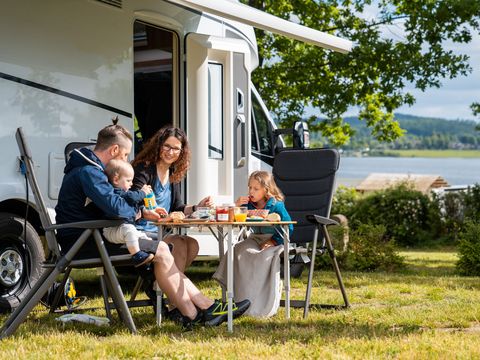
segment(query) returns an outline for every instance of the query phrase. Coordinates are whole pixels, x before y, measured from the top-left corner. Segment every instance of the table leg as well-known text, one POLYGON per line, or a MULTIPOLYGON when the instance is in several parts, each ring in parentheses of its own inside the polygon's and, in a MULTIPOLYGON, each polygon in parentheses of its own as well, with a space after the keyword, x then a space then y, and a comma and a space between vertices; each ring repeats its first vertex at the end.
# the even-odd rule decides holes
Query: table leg
MULTIPOLYGON (((218 228, 218 237, 217 237, 219 248, 219 259, 221 260, 224 255, 225 255, 224 244, 225 234, 224 236, 223 230, 222 228, 218 228)), ((226 292, 224 287, 223 286, 221 287, 222 291, 222 301, 225 302, 226 300, 226 292)))
POLYGON ((227 287, 228 309, 228 331, 233 333, 233 316, 232 312, 233 308, 233 245, 232 247, 233 239, 233 228, 231 224, 228 227, 227 252, 227 287))
POLYGON ((162 241, 163 239, 163 227, 164 226, 160 225, 158 227, 157 239, 158 241, 162 241))
POLYGON ((285 299, 285 303, 286 319, 290 319, 290 273, 289 250, 289 230, 288 225, 283 225, 284 243, 284 277, 285 299))

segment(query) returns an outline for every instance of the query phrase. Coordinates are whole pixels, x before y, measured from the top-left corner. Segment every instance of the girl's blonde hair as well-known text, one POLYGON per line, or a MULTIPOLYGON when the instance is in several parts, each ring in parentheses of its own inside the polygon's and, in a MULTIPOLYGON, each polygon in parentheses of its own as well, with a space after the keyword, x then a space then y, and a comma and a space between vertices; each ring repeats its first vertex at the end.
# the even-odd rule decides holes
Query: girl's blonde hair
POLYGON ((253 171, 249 177, 249 184, 252 179, 258 181, 261 185, 265 189, 267 198, 273 197, 279 201, 284 201, 284 195, 278 187, 275 182, 272 174, 266 171, 253 171))

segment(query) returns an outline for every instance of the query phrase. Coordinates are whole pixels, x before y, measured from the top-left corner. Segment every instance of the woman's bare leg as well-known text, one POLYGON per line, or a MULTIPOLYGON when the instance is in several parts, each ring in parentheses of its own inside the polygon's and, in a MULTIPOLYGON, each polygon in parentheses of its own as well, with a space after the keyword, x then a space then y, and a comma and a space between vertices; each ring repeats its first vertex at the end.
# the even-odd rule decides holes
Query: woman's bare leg
POLYGON ((189 267, 195 259, 197 256, 199 252, 199 245, 196 239, 192 237, 188 236, 183 236, 184 240, 186 244, 187 250, 185 269, 189 267))
POLYGON ((177 267, 181 272, 185 272, 186 268, 188 268, 191 264, 198 254, 199 248, 198 242, 194 238, 187 236, 175 235, 171 235, 164 238, 164 241, 173 245, 173 251, 172 253, 177 267))
POLYGON ((154 269, 155 277, 159 286, 167 295, 171 303, 177 307, 182 314, 192 319, 197 315, 197 311, 195 305, 202 309, 208 308, 214 302, 202 294, 198 289, 178 268, 175 263, 174 259, 165 242, 160 242, 154 260, 154 269))

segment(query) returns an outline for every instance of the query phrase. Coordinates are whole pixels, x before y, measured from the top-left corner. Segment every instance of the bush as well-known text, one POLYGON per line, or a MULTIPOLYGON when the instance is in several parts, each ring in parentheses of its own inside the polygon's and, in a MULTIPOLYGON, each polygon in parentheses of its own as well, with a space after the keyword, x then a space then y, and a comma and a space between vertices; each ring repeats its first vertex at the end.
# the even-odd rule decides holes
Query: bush
POLYGON ((349 217, 351 229, 359 228, 362 224, 383 225, 386 230, 386 237, 395 239, 398 244, 404 246, 416 246, 435 241, 439 238, 442 227, 439 210, 437 204, 426 195, 418 191, 411 189, 408 184, 401 184, 397 186, 370 194, 359 200, 353 208, 349 217))
POLYGON ((451 244, 457 242, 459 238, 459 233, 463 231, 467 221, 480 222, 480 185, 477 184, 464 191, 450 192, 435 195, 434 200, 437 204, 440 214, 442 222, 442 238, 451 244))
POLYGON ((476 222, 480 222, 480 184, 476 184, 472 187, 469 187, 467 191, 463 194, 464 206, 464 214, 465 218, 476 222))
POLYGON ((465 192, 447 192, 443 194, 433 194, 433 200, 437 205, 441 219, 442 226, 441 235, 440 235, 444 243, 448 243, 452 244, 457 242, 459 233, 463 229, 465 214, 465 192))
POLYGON ((351 232, 350 237, 349 246, 345 254, 345 268, 352 270, 364 271, 383 270, 391 271, 400 268, 404 266, 403 258, 396 253, 396 247, 394 241, 386 239, 386 230, 384 226, 380 225, 374 225, 362 224, 355 230, 351 232))
MULTIPOLYGON (((392 270, 404 267, 403 258, 396 253, 395 241, 386 239, 386 231, 384 226, 361 224, 359 228, 351 232, 347 250, 342 252, 334 245, 342 243, 339 238, 344 235, 339 228, 329 230, 335 250, 335 253, 341 269, 357 271, 392 270)), ((316 268, 331 269, 331 260, 327 252, 325 255, 316 259, 316 268)))
POLYGON ((345 215, 347 219, 352 212, 360 196, 354 188, 350 188, 343 186, 339 186, 336 190, 332 201, 332 205, 331 214, 340 214, 345 215))
POLYGON ((456 265, 457 270, 461 275, 474 276, 480 276, 480 223, 466 222, 463 231, 459 235, 459 242, 458 249, 459 259, 456 265))

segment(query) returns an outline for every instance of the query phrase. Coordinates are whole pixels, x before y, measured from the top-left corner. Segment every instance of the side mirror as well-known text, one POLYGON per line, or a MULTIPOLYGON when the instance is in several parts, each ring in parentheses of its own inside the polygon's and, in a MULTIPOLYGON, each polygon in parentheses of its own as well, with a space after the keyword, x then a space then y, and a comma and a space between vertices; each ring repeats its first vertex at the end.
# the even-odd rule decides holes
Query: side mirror
POLYGON ((309 135, 308 124, 303 121, 295 121, 293 128, 285 129, 275 129, 273 133, 274 137, 273 141, 275 142, 279 135, 291 135, 293 139, 293 147, 291 148, 298 149, 302 149, 309 148, 309 135))
POLYGON ((302 149, 309 148, 309 134, 308 125, 306 122, 302 121, 298 121, 294 123, 293 134, 293 148, 298 148, 302 149))

